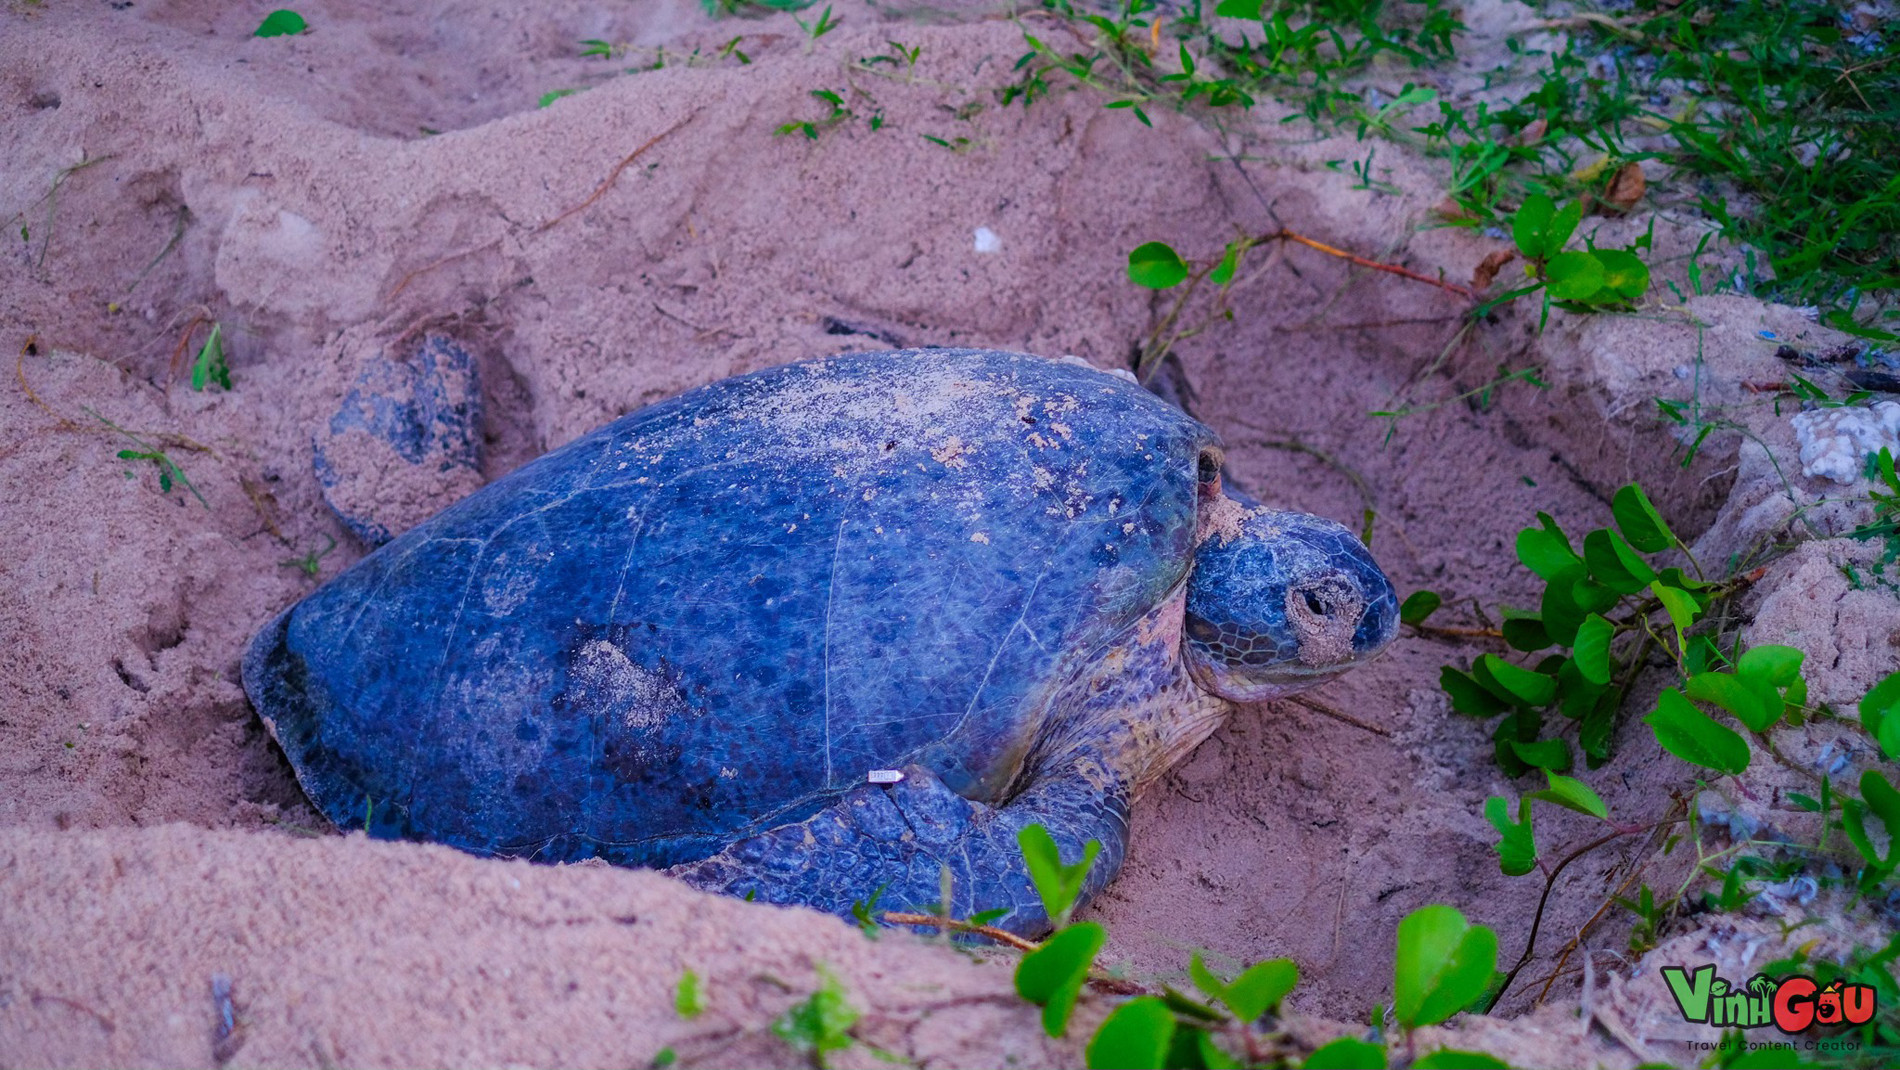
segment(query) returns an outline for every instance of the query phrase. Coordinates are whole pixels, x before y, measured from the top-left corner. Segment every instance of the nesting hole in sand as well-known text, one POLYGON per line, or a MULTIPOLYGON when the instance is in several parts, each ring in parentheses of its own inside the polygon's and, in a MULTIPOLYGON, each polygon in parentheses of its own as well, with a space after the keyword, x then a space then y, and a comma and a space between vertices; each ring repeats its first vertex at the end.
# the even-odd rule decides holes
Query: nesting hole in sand
MULTIPOLYGON (((1543 510, 1577 533, 1609 522, 1609 499, 1623 480, 1641 480, 1688 538, 1704 528, 1726 495, 1728 481, 1711 458, 1684 472, 1674 443, 1658 430, 1615 443, 1600 422, 1575 429, 1557 414, 1570 400, 1521 381, 1502 384, 1481 399, 1448 400, 1540 360, 1531 320, 1509 310, 1445 353, 1458 327, 1453 303, 1427 286, 1350 272, 1333 263, 1295 256, 1248 300, 1250 315, 1182 345, 1178 370, 1164 366, 1155 386, 1223 434, 1229 479, 1269 504, 1319 513, 1358 529, 1371 517, 1371 548, 1402 596, 1425 587, 1442 593, 1461 619, 1474 597, 1492 615, 1500 603, 1535 609, 1539 587, 1515 559, 1515 534, 1543 510), (1393 424, 1371 412, 1420 409, 1393 424)), ((1419 636, 1408 628, 1386 657, 1303 696, 1370 726, 1356 727, 1292 700, 1247 706, 1152 790, 1133 813, 1130 854, 1120 877, 1091 910, 1110 930, 1109 952, 1140 975, 1179 980, 1191 950, 1203 947, 1237 965, 1279 955, 1297 959, 1304 977, 1295 1005, 1344 1018, 1367 1013, 1391 983, 1393 934, 1402 916, 1430 902, 1451 903, 1499 931, 1501 969, 1523 951, 1544 879, 1502 877, 1481 808, 1486 795, 1512 796, 1542 785, 1508 780, 1493 763, 1490 722, 1455 714, 1438 685, 1439 667, 1506 649, 1419 636)), ((1683 766, 1659 755, 1634 716, 1626 716, 1612 763, 1587 775, 1617 812, 1649 814, 1688 781, 1683 766)), ((1533 996, 1560 947, 1611 895, 1610 873, 1638 854, 1634 843, 1597 852, 1553 893, 1525 985, 1533 996)), ((1583 822, 1539 816, 1539 843, 1576 845, 1591 835, 1583 822)), ((1268 197, 1302 195, 1303 174, 1255 172, 1268 197)), ((1621 951, 1628 928, 1612 916, 1587 945, 1621 951)), ((1521 987, 1505 1007, 1528 1005, 1521 987)), ((1575 974, 1552 991, 1575 991, 1575 974)))

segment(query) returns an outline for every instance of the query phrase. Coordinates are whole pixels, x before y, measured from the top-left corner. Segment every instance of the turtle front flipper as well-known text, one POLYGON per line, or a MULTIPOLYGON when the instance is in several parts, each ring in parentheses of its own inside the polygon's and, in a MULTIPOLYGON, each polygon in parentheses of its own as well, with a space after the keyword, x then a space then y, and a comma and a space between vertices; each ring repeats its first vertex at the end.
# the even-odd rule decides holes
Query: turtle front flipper
POLYGON ((850 918, 855 906, 882 912, 941 913, 945 870, 950 881, 949 915, 960 919, 999 909, 1008 911, 990 924, 1024 936, 1040 936, 1052 927, 1023 860, 1017 834, 1029 824, 1041 824, 1052 836, 1065 863, 1078 861, 1091 838, 1103 846, 1078 898, 1078 907, 1099 892, 1117 873, 1125 854, 1129 795, 1105 766, 1084 756, 1062 774, 1042 777, 1004 807, 994 807, 960 797, 923 766, 907 766, 902 781, 889 787, 864 783, 806 821, 781 826, 735 843, 708 859, 675 867, 670 872, 698 888, 784 905, 800 905, 850 918))
POLYGON ((379 353, 365 363, 332 419, 314 437, 314 466, 324 501, 351 531, 372 547, 379 546, 482 485, 482 402, 476 363, 469 352, 444 336, 430 335, 424 339, 409 362, 397 361, 379 353))

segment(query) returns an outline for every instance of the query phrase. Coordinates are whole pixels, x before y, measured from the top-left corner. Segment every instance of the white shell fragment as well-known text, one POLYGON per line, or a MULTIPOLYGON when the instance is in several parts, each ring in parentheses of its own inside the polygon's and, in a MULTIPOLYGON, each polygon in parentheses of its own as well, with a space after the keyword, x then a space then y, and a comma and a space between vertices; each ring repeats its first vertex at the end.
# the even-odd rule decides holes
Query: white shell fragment
POLYGON ((1799 413, 1792 418, 1804 475, 1829 479, 1839 483, 1851 484, 1861 479, 1867 455, 1878 452, 1883 446, 1900 456, 1900 403, 1884 401, 1868 407, 1852 406, 1820 409, 1799 413))
POLYGON ((868 783, 875 784, 893 784, 901 782, 906 778, 901 770, 879 769, 869 771, 867 778, 868 783))
POLYGON ((1119 377, 1131 383, 1140 383, 1137 378, 1129 369, 1119 368, 1102 369, 1097 367, 1087 359, 1073 354, 1065 354, 1055 359, 1059 362, 1077 366, 1119 377))
POLYGON ((980 226, 974 229, 974 251, 981 254, 994 253, 1000 251, 1002 244, 998 235, 989 228, 980 226))

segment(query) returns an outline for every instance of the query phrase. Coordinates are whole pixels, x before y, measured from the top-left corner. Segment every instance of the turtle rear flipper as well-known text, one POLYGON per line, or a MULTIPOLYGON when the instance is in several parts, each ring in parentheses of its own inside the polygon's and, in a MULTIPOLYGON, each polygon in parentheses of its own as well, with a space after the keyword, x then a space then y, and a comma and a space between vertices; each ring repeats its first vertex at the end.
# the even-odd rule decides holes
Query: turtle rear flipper
POLYGON ((426 336, 412 360, 400 363, 378 353, 363 366, 334 416, 313 438, 315 470, 325 502, 352 532, 371 546, 379 546, 482 485, 482 400, 475 360, 466 350, 444 336, 426 336))
POLYGON ((862 784, 810 818, 740 840, 710 858, 672 868, 671 873, 697 888, 784 905, 799 905, 849 918, 859 906, 878 919, 885 912, 943 914, 960 919, 999 909, 1007 911, 990 924, 1032 938, 1047 933, 1052 926, 1025 864, 1017 835, 1030 824, 1040 824, 1049 832, 1066 864, 1080 860, 1090 839, 1103 845, 1077 899, 1078 908, 1100 891, 1119 870, 1126 848, 1129 793, 1103 781, 1104 767, 1084 755, 1064 772, 1040 778, 1006 806, 994 807, 960 797, 925 767, 904 767, 904 780, 890 786, 862 784), (944 870, 948 869, 951 903, 942 905, 944 870))

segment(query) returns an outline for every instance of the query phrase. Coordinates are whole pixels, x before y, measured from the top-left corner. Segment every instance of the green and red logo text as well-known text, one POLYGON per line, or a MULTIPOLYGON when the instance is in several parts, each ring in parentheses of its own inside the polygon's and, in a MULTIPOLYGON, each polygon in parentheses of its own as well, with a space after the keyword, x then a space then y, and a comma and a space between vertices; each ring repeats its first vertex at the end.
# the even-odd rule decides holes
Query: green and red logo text
POLYGON ((1725 1028, 1747 1029, 1773 1025, 1783 1034, 1795 1035, 1818 1025, 1857 1025, 1867 1023, 1875 1014, 1875 991, 1871 986, 1836 981, 1822 988, 1813 978, 1794 974, 1777 980, 1760 973, 1739 989, 1717 976, 1713 963, 1691 969, 1667 966, 1660 970, 1678 1007, 1687 1021, 1725 1028))

